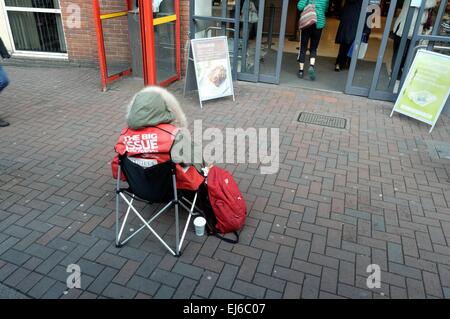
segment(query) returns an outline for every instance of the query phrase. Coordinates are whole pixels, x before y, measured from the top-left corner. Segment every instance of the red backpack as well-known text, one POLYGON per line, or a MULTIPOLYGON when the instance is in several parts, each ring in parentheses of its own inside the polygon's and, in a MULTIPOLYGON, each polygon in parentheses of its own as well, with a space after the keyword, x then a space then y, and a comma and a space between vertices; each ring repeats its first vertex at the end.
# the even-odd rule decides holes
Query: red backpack
POLYGON ((246 203, 235 181, 229 172, 217 166, 213 166, 209 171, 207 179, 206 190, 202 191, 205 198, 206 205, 203 205, 205 217, 207 221, 208 230, 210 234, 213 234, 220 238, 233 243, 237 243, 239 237, 237 231, 241 229, 244 225, 247 212, 246 203), (232 232, 236 235, 237 240, 231 240, 218 234, 224 234, 232 232))

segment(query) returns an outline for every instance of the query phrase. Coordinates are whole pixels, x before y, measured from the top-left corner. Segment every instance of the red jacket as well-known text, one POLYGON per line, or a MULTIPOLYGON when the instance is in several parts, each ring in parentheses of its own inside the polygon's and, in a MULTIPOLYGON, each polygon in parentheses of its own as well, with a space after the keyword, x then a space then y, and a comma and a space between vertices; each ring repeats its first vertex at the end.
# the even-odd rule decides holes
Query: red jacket
MULTIPOLYGON (((114 150, 118 153, 114 158, 111 164, 113 177, 117 180, 118 164, 118 156, 126 154, 131 157, 149 160, 154 160, 156 164, 163 163, 171 159, 170 153, 178 128, 170 124, 159 124, 159 125, 136 130, 128 128, 123 129, 114 150)), ((182 164, 176 164, 176 169, 177 189, 197 190, 200 185, 204 180, 204 177, 198 172, 194 166, 190 165, 183 167, 182 164)), ((125 181, 125 177, 121 173, 121 179, 125 181)))

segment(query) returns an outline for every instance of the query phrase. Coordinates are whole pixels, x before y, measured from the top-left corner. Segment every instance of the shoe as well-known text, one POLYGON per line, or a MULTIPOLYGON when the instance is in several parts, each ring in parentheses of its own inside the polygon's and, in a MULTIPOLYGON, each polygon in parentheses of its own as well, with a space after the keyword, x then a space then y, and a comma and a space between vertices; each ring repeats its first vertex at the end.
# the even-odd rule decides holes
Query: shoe
POLYGON ((308 71, 308 73, 310 80, 314 81, 316 77, 315 70, 315 66, 311 65, 310 64, 308 71))
POLYGON ((335 69, 335 72, 339 72, 341 70, 339 64, 336 64, 335 67, 334 71, 335 69))
POLYGON ((9 123, 0 119, 0 127, 5 127, 9 126, 9 123))
POLYGON ((303 70, 299 70, 297 74, 298 78, 303 79, 304 73, 304 71, 303 70))

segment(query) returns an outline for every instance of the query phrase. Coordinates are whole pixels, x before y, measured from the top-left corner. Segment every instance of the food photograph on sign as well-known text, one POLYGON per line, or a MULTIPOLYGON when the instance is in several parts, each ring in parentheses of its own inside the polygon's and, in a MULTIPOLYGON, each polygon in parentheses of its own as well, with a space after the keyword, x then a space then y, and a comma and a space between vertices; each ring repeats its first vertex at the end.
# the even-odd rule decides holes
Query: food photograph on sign
POLYGON ((226 38, 220 37, 215 38, 210 38, 206 40, 193 41, 193 50, 198 88, 200 94, 201 100, 207 100, 226 96, 233 95, 232 83, 230 65, 228 53, 228 47, 226 38))

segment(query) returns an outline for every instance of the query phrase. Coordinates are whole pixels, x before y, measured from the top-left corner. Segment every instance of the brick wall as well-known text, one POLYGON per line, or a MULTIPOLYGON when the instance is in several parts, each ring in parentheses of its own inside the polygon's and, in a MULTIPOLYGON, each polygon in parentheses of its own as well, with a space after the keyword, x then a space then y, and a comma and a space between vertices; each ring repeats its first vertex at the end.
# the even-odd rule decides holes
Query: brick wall
MULTIPOLYGON (((98 66, 98 56, 96 35, 93 12, 92 0, 60 0, 68 52, 69 60, 75 62, 87 65, 98 66), (75 4, 79 6, 81 10, 81 28, 69 28, 70 10, 69 4, 75 4)), ((103 20, 103 31, 105 42, 105 49, 108 66, 121 66, 130 64, 130 54, 127 16, 123 17, 103 20)), ((185 57, 186 53, 185 48, 188 39, 189 23, 189 0, 180 0, 181 38, 181 48, 182 72, 184 75, 185 67, 185 57)), ((127 10, 126 0, 105 0, 101 2, 101 14, 127 10)))
POLYGON ((94 65, 94 64, 98 64, 98 59, 95 29, 93 18, 92 1, 90 0, 60 0, 62 18, 63 22, 69 59, 72 61, 86 63, 94 65), (81 28, 70 28, 69 25, 70 14, 69 7, 70 4, 75 4, 79 6, 81 10, 81 28))
MULTIPOLYGON (((62 13, 62 18, 64 22, 65 32, 69 58, 71 61, 78 62, 85 64, 98 65, 98 53, 95 26, 94 21, 92 0, 60 0, 62 13), (81 10, 81 28, 69 28, 70 17, 72 13, 68 5, 75 4, 79 6, 81 10)), ((108 65, 112 64, 129 64, 130 57, 129 48, 127 17, 122 17, 118 18, 103 20, 103 32, 108 65)), ((126 1, 122 0, 109 0, 105 1, 101 1, 101 14, 127 10, 126 1)))
POLYGON ((183 76, 185 74, 186 66, 187 42, 189 39, 189 1, 191 0, 180 0, 180 5, 181 27, 181 72, 183 76))

